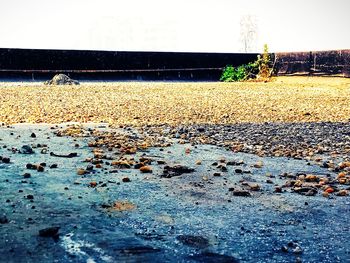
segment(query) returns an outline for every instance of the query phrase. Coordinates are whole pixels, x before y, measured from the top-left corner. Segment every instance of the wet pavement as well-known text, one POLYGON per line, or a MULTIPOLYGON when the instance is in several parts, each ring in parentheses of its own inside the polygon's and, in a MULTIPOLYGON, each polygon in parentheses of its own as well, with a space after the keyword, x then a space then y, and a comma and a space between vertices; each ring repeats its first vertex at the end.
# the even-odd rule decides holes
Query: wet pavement
POLYGON ((49 126, 37 126, 20 125, 13 128, 0 128, 0 156, 10 158, 10 163, 0 161, 0 188, 1 194, 0 223, 0 262, 248 262, 350 262, 350 224, 350 197, 331 196, 327 198, 318 193, 314 196, 307 196, 296 193, 287 188, 280 193, 275 192, 276 185, 283 185, 287 179, 280 174, 314 174, 335 177, 335 173, 311 162, 281 157, 260 157, 251 154, 237 153, 212 145, 192 145, 175 143, 171 146, 149 148, 131 155, 135 159, 142 157, 152 159, 152 173, 143 173, 137 169, 112 168, 106 160, 99 168, 93 167, 87 174, 78 175, 77 170, 88 166, 84 159, 93 157, 92 148, 88 147, 89 137, 57 137, 49 126), (180 164, 195 171, 168 178, 163 177, 165 165, 180 164), (235 191, 243 189, 242 184, 248 186, 260 185, 258 191, 249 191, 249 196, 234 196, 235 191), (47 237, 39 235, 39 231, 51 227, 59 227, 58 235, 47 237), (225 170, 217 167, 223 159, 231 161, 236 165, 227 165, 225 170), (20 153, 16 150, 24 151, 23 145, 29 145, 35 153, 29 154, 20 153), (45 169, 28 169, 27 163, 40 165, 45 169), (69 158, 60 156, 77 153, 69 158), (50 168, 55 163, 58 168, 50 168))

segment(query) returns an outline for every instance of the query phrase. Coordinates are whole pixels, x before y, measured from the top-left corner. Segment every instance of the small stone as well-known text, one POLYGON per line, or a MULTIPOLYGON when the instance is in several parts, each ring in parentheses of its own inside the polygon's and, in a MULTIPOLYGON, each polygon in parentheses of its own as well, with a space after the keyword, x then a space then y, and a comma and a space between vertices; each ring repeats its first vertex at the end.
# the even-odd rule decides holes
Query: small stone
POLYGON ((280 187, 275 187, 275 193, 282 193, 282 188, 280 187))
POLYGON ((10 158, 8 157, 3 157, 2 160, 3 163, 10 163, 10 158))
POLYGON ((38 172, 44 172, 44 167, 40 165, 37 165, 37 168, 36 168, 38 172))
POLYGON ((250 190, 255 191, 260 191, 261 188, 259 184, 251 184, 253 185, 249 185, 250 189, 250 190))
POLYGON ((34 199, 34 196, 30 194, 26 196, 27 199, 32 200, 34 199))
POLYGON ((23 145, 21 148, 20 153, 25 154, 34 154, 34 152, 31 146, 27 145, 23 145))
POLYGON ((54 169, 58 167, 58 165, 57 164, 53 164, 52 165, 51 164, 49 168, 51 169, 54 169))
POLYGON ((212 175, 216 177, 222 176, 221 175, 221 174, 217 172, 216 172, 212 175))
POLYGON ((59 233, 58 234, 60 227, 50 227, 48 228, 47 228, 39 230, 39 236, 44 237, 58 237, 59 233))
POLYGON ((231 193, 235 196, 248 197, 252 196, 251 195, 251 193, 245 190, 235 190, 231 193))
POLYGON ((303 251, 301 247, 297 246, 293 249, 293 253, 297 254, 301 254, 303 251))
POLYGON ((142 166, 142 168, 141 166, 139 170, 143 173, 152 173, 152 168, 149 166, 142 166))
POLYGON ((81 168, 77 170, 77 174, 79 175, 83 175, 87 173, 87 171, 81 168))
POLYGON ((97 186, 97 182, 93 181, 94 182, 90 182, 89 185, 90 187, 95 188, 97 186))
POLYGON ((209 246, 209 240, 201 236, 184 235, 180 235, 175 238, 183 244, 192 247, 201 248, 205 248, 209 246))
POLYGON ((116 201, 113 205, 111 209, 117 211, 129 211, 135 209, 136 207, 135 205, 127 201, 116 201))
POLYGON ((255 168, 262 168, 263 166, 263 162, 261 161, 259 161, 252 166, 255 168))
POLYGON ((32 138, 36 138, 36 134, 35 133, 31 133, 30 137, 32 138))
POLYGON ((322 196, 327 198, 328 196, 329 198, 329 193, 325 191, 322 193, 322 196))
POLYGON ((131 182, 130 178, 128 177, 124 177, 123 179, 122 177, 122 182, 127 183, 127 182, 131 182))
POLYGON ((329 194, 334 192, 334 189, 331 187, 329 187, 325 189, 325 192, 329 193, 329 194))
POLYGON ((313 182, 317 181, 318 177, 315 175, 309 174, 305 176, 305 181, 309 182, 313 182))
POLYGON ((286 246, 282 246, 281 249, 282 252, 288 252, 288 247, 286 246))
POLYGON ((346 190, 341 190, 335 194, 338 196, 348 196, 348 191, 346 190))
POLYGON ((202 164, 201 160, 197 160, 196 163, 196 165, 201 165, 202 164))
POLYGON ((235 173, 241 174, 242 173, 243 173, 242 169, 238 169, 240 168, 236 169, 235 168, 235 173))
POLYGON ((0 216, 0 224, 5 224, 9 223, 9 222, 8 218, 4 215, 0 216))
POLYGON ((24 173, 23 176, 25 178, 30 178, 31 176, 31 174, 29 173, 24 173))

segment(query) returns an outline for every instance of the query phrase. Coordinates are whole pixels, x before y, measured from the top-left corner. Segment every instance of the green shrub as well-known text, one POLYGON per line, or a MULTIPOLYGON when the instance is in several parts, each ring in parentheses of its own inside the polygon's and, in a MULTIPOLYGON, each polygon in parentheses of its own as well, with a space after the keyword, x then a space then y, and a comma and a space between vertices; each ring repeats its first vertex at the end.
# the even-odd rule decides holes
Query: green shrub
POLYGON ((251 79, 256 79, 266 81, 270 78, 272 71, 270 57, 268 51, 268 47, 265 43, 264 48, 264 52, 262 55, 258 55, 257 60, 253 62, 239 66, 236 68, 231 65, 226 66, 223 71, 221 76, 220 81, 229 82, 243 81, 251 79))

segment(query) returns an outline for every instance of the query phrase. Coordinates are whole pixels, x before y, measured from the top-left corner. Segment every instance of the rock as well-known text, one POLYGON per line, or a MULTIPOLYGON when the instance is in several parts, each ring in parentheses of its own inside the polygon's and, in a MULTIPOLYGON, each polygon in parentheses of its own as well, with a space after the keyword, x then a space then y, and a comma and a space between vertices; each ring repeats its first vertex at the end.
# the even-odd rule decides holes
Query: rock
POLYGON ((259 161, 252 166, 255 168, 262 168, 263 166, 263 162, 261 161, 259 161))
POLYGON ((139 170, 143 173, 152 173, 152 168, 149 166, 142 166, 142 168, 141 166, 139 170))
POLYGON ((339 196, 348 196, 348 191, 346 190, 341 190, 337 192, 336 195, 339 196))
POLYGON ((201 160, 197 160, 195 164, 197 165, 201 165, 202 164, 201 160))
POLYGON ((97 182, 93 181, 94 182, 90 182, 89 185, 90 187, 95 188, 97 186, 97 182))
POLYGON ((293 250, 293 253, 297 254, 301 254, 303 251, 301 247, 300 246, 296 246, 293 250))
POLYGON ((51 164, 49 168, 52 169, 58 168, 58 165, 56 164, 52 164, 52 166, 51 164))
POLYGON ((56 157, 67 158, 71 158, 78 157, 78 154, 77 153, 61 154, 56 154, 52 152, 50 152, 50 156, 56 157))
POLYGON ((149 253, 150 254, 156 253, 161 251, 161 249, 150 247, 152 246, 131 246, 133 247, 129 247, 120 249, 114 249, 115 252, 116 250, 118 254, 122 254, 123 256, 134 257, 139 255, 143 257, 147 254, 149 253))
POLYGON ((10 164, 10 158, 8 157, 2 157, 1 161, 4 163, 8 164, 9 162, 10 164))
POLYGON ((36 138, 36 134, 35 133, 31 133, 30 137, 32 138, 36 138))
POLYGON ((244 190, 235 190, 232 192, 233 196, 249 197, 251 196, 251 193, 248 191, 244 190))
POLYGON ((79 85, 79 82, 68 77, 67 75, 63 74, 57 74, 49 81, 47 81, 43 84, 48 85, 79 85))
POLYGON ((127 183, 127 182, 131 182, 130 178, 128 177, 124 177, 123 179, 122 177, 122 182, 127 183))
POLYGON ((312 187, 294 187, 296 188, 291 189, 295 192, 299 194, 304 195, 312 196, 317 194, 317 189, 312 187))
POLYGON ((176 165, 172 166, 165 166, 163 171, 163 175, 161 175, 161 177, 170 178, 175 176, 179 176, 186 173, 191 173, 195 171, 193 168, 190 168, 186 166, 182 165, 176 165))
POLYGON ((124 169, 122 168, 129 169, 131 168, 131 163, 127 162, 129 161, 123 160, 119 160, 117 161, 112 161, 111 164, 113 166, 117 166, 119 168, 124 169))
POLYGON ((343 169, 349 167, 350 167, 350 162, 343 162, 339 163, 338 167, 341 169, 343 169))
POLYGON ((36 169, 37 169, 38 172, 44 172, 44 168, 45 169, 42 165, 37 165, 36 169))
POLYGON ((9 222, 8 218, 4 215, 0 216, 0 224, 5 224, 9 223, 9 222))
POLYGON ((50 227, 48 228, 47 228, 39 230, 39 236, 44 237, 58 237, 59 235, 59 231, 60 227, 50 227))
POLYGON ((309 174, 305 176, 305 181, 308 182, 313 182, 317 181, 318 177, 315 175, 309 174))
POLYGON ((84 169, 81 168, 77 170, 77 174, 79 175, 83 175, 87 173, 88 172, 84 169))
POLYGON ((282 246, 281 249, 282 252, 288 252, 288 247, 286 246, 282 246))
POLYGON ((280 187, 275 187, 275 188, 274 192, 277 193, 282 193, 282 188, 280 187))
POLYGON ((333 189, 335 188, 329 187, 325 189, 325 192, 329 193, 329 194, 334 192, 335 190, 333 189))
POLYGON ((235 169, 235 173, 238 173, 239 174, 243 173, 243 170, 238 168, 239 169, 235 169))
POLYGON ((221 170, 223 172, 227 172, 228 169, 227 168, 225 164, 223 163, 220 164, 216 167, 221 170))
POLYGON ((185 235, 180 235, 175 238, 183 244, 188 246, 202 249, 208 247, 209 245, 209 240, 201 236, 185 235))
POLYGON ((25 177, 26 179, 31 177, 31 174, 29 173, 24 173, 23 175, 24 179, 25 177))
POLYGON ((23 145, 21 148, 20 153, 25 154, 33 154, 34 152, 31 146, 27 145, 23 145))
POLYGON ((259 184, 251 184, 253 185, 249 185, 250 189, 250 190, 255 191, 260 191, 261 188, 259 184))
POLYGON ((32 200, 34 199, 34 196, 30 194, 26 196, 27 199, 32 200))
POLYGON ((205 262, 210 263, 208 262, 223 263, 239 263, 239 260, 231 256, 219 254, 207 251, 199 254, 195 254, 188 257, 191 263, 192 261, 196 262, 205 262))
POLYGON ((111 208, 112 210, 117 211, 129 211, 135 209, 136 207, 135 205, 127 201, 116 201, 111 208))

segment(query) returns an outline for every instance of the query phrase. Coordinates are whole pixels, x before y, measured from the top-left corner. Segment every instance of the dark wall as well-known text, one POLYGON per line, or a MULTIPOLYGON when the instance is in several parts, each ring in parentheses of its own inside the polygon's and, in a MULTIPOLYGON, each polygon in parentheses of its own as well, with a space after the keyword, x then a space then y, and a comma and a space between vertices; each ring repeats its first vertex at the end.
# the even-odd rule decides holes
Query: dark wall
POLYGON ((276 71, 278 75, 297 75, 295 74, 304 75, 332 75, 339 76, 350 77, 350 50, 339 50, 337 51, 326 51, 304 52, 280 53, 275 53, 276 61, 276 71))
POLYGON ((105 79, 142 79, 165 80, 169 79, 180 80, 218 80, 224 67, 229 64, 236 66, 256 60, 257 54, 203 53, 158 52, 120 52, 98 51, 53 50, 11 49, 0 49, 0 74, 2 72, 2 76, 13 77, 19 76, 26 77, 32 77, 34 73, 35 78, 46 78, 59 72, 69 74, 73 77, 80 78, 105 79))
MULTIPOLYGON (((123 52, 101 51, 55 50, 13 49, 0 49, 0 78, 15 79, 19 78, 41 80, 52 78, 57 73, 65 73, 79 80, 87 79, 106 80, 195 80, 219 80, 223 68, 227 65, 239 66, 255 60, 258 54, 230 53, 198 53, 164 52, 123 52)), ((342 50, 338 51, 302 52, 281 53, 271 54, 275 61, 275 67, 277 75, 334 75, 350 77, 350 50, 342 50)))

